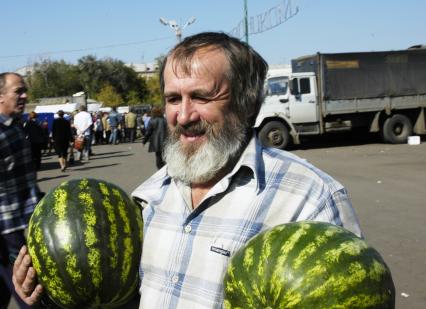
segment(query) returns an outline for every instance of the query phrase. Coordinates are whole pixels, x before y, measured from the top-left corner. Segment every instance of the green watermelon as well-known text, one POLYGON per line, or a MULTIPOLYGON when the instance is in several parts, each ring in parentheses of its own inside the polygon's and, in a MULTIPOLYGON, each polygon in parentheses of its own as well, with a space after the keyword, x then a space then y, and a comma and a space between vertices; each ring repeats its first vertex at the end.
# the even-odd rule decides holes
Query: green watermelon
POLYGON ((354 234, 340 227, 326 223, 304 221, 280 225, 257 235, 252 239, 232 257, 224 278, 225 308, 259 309, 270 308, 276 309, 281 308, 315 309, 324 308, 395 308, 395 290, 390 271, 378 252, 354 234))
POLYGON ((64 308, 113 308, 121 306, 136 294, 139 284, 139 267, 142 250, 142 232, 143 226, 141 210, 122 189, 113 184, 100 180, 85 178, 65 182, 52 190, 39 202, 30 220, 28 238, 28 246, 32 261, 40 282, 44 287, 50 299, 58 306, 64 308))

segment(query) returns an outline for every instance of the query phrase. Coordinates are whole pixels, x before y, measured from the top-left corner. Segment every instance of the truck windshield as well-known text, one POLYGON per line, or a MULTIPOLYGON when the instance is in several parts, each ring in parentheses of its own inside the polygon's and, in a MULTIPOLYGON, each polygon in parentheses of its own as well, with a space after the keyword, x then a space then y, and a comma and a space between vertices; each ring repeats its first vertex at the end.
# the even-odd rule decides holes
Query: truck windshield
POLYGON ((267 82, 267 95, 276 95, 285 94, 287 93, 288 83, 288 78, 286 77, 276 77, 272 78, 269 78, 267 82))

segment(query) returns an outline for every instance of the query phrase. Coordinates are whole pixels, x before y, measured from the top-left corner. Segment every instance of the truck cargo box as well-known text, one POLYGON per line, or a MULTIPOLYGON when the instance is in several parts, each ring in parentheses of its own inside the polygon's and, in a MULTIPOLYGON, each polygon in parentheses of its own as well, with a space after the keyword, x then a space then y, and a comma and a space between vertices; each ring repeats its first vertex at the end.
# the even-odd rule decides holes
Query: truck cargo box
POLYGON ((405 96, 426 94, 426 49, 410 49, 398 51, 345 53, 329 54, 319 54, 302 57, 292 60, 292 72, 315 72, 318 77, 319 85, 323 100, 365 99, 370 98, 405 96))

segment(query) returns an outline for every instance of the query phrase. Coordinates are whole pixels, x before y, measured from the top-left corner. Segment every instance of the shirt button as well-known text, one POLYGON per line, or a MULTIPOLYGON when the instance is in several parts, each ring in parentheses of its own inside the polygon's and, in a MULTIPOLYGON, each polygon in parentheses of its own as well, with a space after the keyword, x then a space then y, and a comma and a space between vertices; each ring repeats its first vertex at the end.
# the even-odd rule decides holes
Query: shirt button
POLYGON ((178 275, 174 275, 173 277, 172 275, 172 283, 176 284, 179 280, 179 276, 178 275))
POLYGON ((186 233, 191 233, 192 229, 191 225, 186 225, 184 229, 186 233))

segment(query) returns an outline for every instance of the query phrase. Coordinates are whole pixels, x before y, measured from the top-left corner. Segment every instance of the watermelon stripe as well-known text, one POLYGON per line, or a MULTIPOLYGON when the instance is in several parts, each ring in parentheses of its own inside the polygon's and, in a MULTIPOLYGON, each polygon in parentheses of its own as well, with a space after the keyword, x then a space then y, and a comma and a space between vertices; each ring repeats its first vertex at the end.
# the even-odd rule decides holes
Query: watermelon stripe
POLYGON ((123 254, 124 254, 121 273, 121 282, 125 282, 129 274, 132 262, 132 258, 134 249, 133 247, 133 243, 131 239, 131 233, 129 217, 127 212, 126 205, 121 194, 116 188, 112 190, 114 196, 117 200, 118 209, 119 211, 119 215, 122 221, 123 232, 125 236, 123 240, 124 242, 124 250, 123 254))
POLYGON ((45 241, 42 229, 38 223, 30 223, 29 233, 34 234, 34 237, 30 238, 28 244, 29 251, 32 258, 32 262, 35 269, 47 269, 47 273, 49 276, 42 274, 39 278, 45 287, 51 291, 52 296, 58 298, 62 299, 63 303, 67 305, 73 305, 71 294, 67 293, 62 281, 58 280, 58 266, 49 255, 46 245, 44 245, 45 241), (41 264, 42 259, 45 263, 41 264), (54 279, 49 279, 49 277, 54 279))
MULTIPOLYGON (((282 246, 279 251, 278 256, 279 254, 273 273, 271 280, 271 289, 270 293, 274 296, 272 298, 274 303, 276 303, 281 295, 282 289, 286 287, 285 284, 281 284, 281 275, 285 270, 285 264, 288 256, 301 237, 307 233, 306 229, 309 229, 309 225, 303 224, 300 228, 293 233, 290 237, 282 246)), ((282 231, 279 228, 278 230, 272 233, 278 233, 282 231)))
MULTIPOLYGON (((82 206, 85 207, 84 212, 83 218, 86 228, 84 233, 85 239, 85 245, 89 251, 87 257, 93 285, 97 288, 99 288, 102 282, 101 264, 100 263, 101 255, 99 249, 97 249, 96 245, 98 241, 95 230, 96 220, 96 215, 95 210, 93 206, 94 202, 90 194, 86 192, 81 192, 78 197, 81 202, 82 206)), ((86 188, 85 184, 82 184, 82 187, 86 188)))
POLYGON ((111 267, 115 269, 118 264, 118 246, 117 248, 118 231, 115 213, 114 214, 114 209, 110 201, 110 193, 105 183, 99 183, 99 188, 103 196, 102 203, 105 209, 107 216, 110 228, 109 246, 111 249, 111 254, 109 258, 110 259, 111 267))

